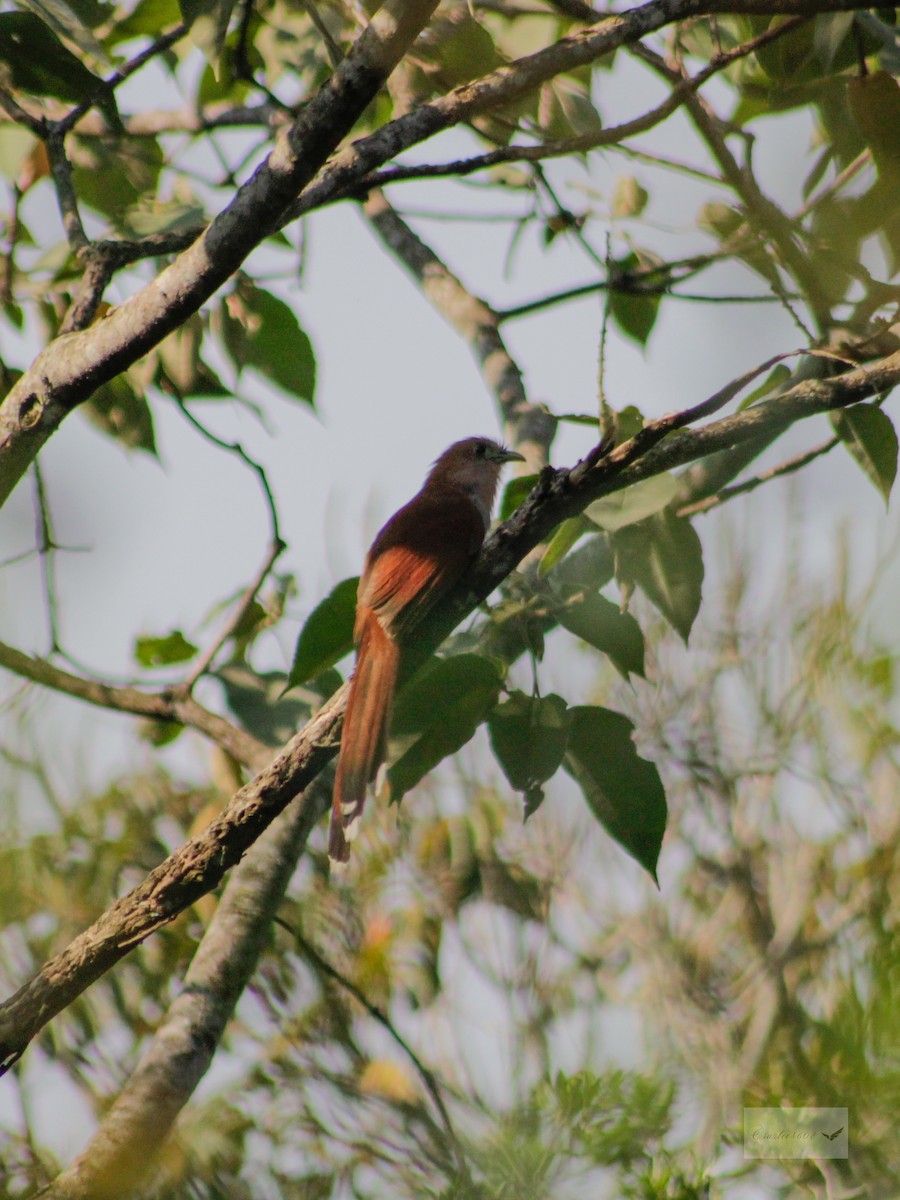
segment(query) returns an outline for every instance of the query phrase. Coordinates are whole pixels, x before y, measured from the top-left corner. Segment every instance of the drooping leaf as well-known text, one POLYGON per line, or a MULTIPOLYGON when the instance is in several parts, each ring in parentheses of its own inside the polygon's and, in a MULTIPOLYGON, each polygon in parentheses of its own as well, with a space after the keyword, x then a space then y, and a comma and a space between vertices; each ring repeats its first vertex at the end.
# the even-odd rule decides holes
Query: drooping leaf
POLYGON ((237 0, 179 0, 182 16, 190 31, 190 38, 205 56, 213 70, 217 71, 231 17, 237 0))
POLYGON ((880 175, 896 185, 900 182, 900 82, 885 71, 878 71, 871 74, 854 77, 848 81, 848 97, 854 118, 866 143, 870 148, 880 175))
POLYGON ((881 408, 872 404, 857 404, 833 414, 832 423, 835 431, 850 453, 879 491, 887 504, 897 471, 898 457, 898 437, 891 420, 881 408))
POLYGON ((444 758, 458 750, 469 741, 496 702, 503 679, 502 667, 495 661, 476 654, 460 654, 444 660, 434 659, 414 677, 400 695, 393 716, 390 735, 403 750, 387 772, 392 800, 398 801, 444 758))
POLYGON ((548 138, 563 139, 571 137, 593 137, 602 131, 602 121, 591 99, 589 74, 570 73, 556 77, 543 85, 540 94, 538 120, 548 138))
POLYGON ((598 532, 567 556, 555 572, 554 583, 561 586, 579 590, 596 591, 606 586, 614 577, 615 560, 609 537, 604 533, 598 532))
POLYGON ((563 627, 607 655, 620 673, 627 678, 630 672, 644 677, 644 636, 636 620, 631 614, 621 612, 619 608, 605 597, 596 593, 576 594, 556 609, 557 619, 563 627))
POLYGON ((632 289, 628 282, 629 274, 637 267, 643 265, 643 259, 636 253, 632 253, 611 265, 611 289, 608 295, 610 316, 621 331, 644 348, 657 319, 661 298, 659 294, 643 292, 636 286, 632 289))
POLYGON ((626 586, 637 584, 686 642, 700 605, 704 570, 700 539, 689 522, 665 510, 637 524, 626 527, 612 535, 617 577, 626 586))
POLYGON ((143 395, 133 384, 128 374, 122 374, 100 386, 82 407, 85 414, 94 425, 130 449, 139 449, 156 456, 153 421, 149 406, 143 395))
POLYGON ((329 594, 313 611, 307 619, 298 638, 287 683, 287 689, 301 684, 335 664, 352 649, 358 578, 353 576, 338 583, 329 594))
POLYGON ((590 524, 580 515, 564 521, 559 525, 553 534, 539 565, 539 572, 541 576, 546 576, 565 557, 581 536, 590 530, 590 524))
POLYGON ((186 639, 180 630, 175 630, 168 635, 157 637, 144 636, 136 638, 133 652, 135 660, 142 666, 150 668, 161 667, 188 661, 197 654, 198 648, 186 639))
POLYGON ((79 103, 92 97, 102 86, 102 79, 86 68, 35 12, 5 12, 0 15, 0 62, 6 63, 11 83, 16 88, 40 96, 50 96, 73 103, 79 103))
POLYGON ((618 530, 642 520, 665 508, 674 498, 678 490, 678 485, 671 473, 665 472, 634 484, 629 487, 593 502, 585 509, 585 516, 596 525, 610 532, 618 530))
POLYGON ((555 774, 562 761, 568 739, 568 714, 565 699, 555 694, 535 698, 517 690, 506 700, 495 708, 488 718, 488 730, 492 748, 511 786, 526 795, 526 817, 533 813, 543 797, 540 786, 555 774))
POLYGON ((25 4, 53 30, 58 34, 66 38, 82 52, 93 56, 102 62, 108 62, 103 48, 76 12, 63 0, 24 0, 25 4))
POLYGON ((232 395, 201 357, 204 334, 204 319, 198 314, 193 314, 159 344, 154 381, 161 390, 183 398, 200 396, 222 398, 232 395))
POLYGON ((742 411, 769 394, 790 379, 792 373, 789 367, 783 363, 779 363, 772 370, 763 382, 742 400, 738 406, 738 410, 742 411))
POLYGON ((215 672, 215 676, 222 684, 227 704, 244 729, 268 745, 277 746, 284 744, 309 716, 309 704, 292 696, 284 696, 284 675, 279 672, 256 673, 244 663, 231 663, 215 672))
POLYGON ((80 137, 76 135, 72 140, 73 182, 80 200, 117 223, 123 222, 126 212, 139 203, 144 204, 155 194, 163 164, 163 154, 156 137, 121 137, 114 140, 80 137))
POLYGON ((220 312, 225 348, 239 371, 252 366, 278 386, 309 405, 313 406, 316 380, 316 364, 310 340, 300 326, 295 314, 287 304, 272 294, 257 287, 245 279, 241 279, 233 293, 226 298, 225 306, 220 312))
POLYGON ((498 51, 487 27, 467 12, 463 12, 447 23, 449 32, 439 31, 439 38, 435 60, 442 82, 451 87, 455 87, 496 69, 504 64, 505 59, 498 51))
POLYGON ((667 807, 663 785, 655 765, 638 754, 632 738, 634 726, 625 716, 602 707, 582 706, 570 709, 571 724, 564 766, 580 786, 591 810, 610 835, 657 881, 656 867, 666 825, 667 807))
POLYGON ((649 196, 647 190, 632 176, 621 176, 616 179, 611 200, 610 210, 614 217, 631 217, 640 215, 646 206, 649 196))

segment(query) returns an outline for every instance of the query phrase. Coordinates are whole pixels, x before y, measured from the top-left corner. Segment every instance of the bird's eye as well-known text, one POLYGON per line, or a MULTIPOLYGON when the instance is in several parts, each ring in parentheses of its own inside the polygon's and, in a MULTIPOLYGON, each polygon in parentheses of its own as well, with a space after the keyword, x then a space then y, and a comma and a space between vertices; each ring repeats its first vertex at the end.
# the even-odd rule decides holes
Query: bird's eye
POLYGON ((480 442, 475 445, 475 453, 476 457, 484 457, 487 451, 487 447, 485 443, 480 442))

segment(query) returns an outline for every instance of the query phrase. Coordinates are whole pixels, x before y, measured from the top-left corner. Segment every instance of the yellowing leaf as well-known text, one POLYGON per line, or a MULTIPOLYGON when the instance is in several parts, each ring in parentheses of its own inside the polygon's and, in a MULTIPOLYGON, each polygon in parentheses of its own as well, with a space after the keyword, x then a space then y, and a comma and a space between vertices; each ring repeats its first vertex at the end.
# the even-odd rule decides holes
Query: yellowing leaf
POLYGON ((359 1080, 359 1087, 361 1091, 382 1096, 388 1099, 403 1103, 414 1103, 417 1098, 417 1093, 409 1073, 397 1063, 384 1059, 374 1059, 367 1064, 359 1080))

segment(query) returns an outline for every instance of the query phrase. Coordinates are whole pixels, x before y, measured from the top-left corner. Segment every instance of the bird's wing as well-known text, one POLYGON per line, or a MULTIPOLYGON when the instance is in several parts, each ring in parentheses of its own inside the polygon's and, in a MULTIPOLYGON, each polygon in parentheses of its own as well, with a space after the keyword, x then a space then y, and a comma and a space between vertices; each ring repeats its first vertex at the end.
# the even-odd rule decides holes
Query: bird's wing
POLYGON ((389 629, 398 619, 425 612, 461 577, 483 541, 485 533, 484 519, 476 505, 465 494, 443 493, 439 495, 418 496, 398 512, 379 533, 369 553, 358 593, 359 607, 372 609, 389 629))

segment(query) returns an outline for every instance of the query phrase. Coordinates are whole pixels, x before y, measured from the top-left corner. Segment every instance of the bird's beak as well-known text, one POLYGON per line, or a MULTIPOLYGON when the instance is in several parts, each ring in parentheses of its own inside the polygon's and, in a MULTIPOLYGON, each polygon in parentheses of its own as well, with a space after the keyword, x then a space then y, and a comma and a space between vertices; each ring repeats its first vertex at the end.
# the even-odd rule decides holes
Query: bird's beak
POLYGON ((526 461, 523 455, 515 451, 504 448, 499 448, 495 451, 489 451, 487 455, 491 460, 501 464, 512 461, 526 461))

